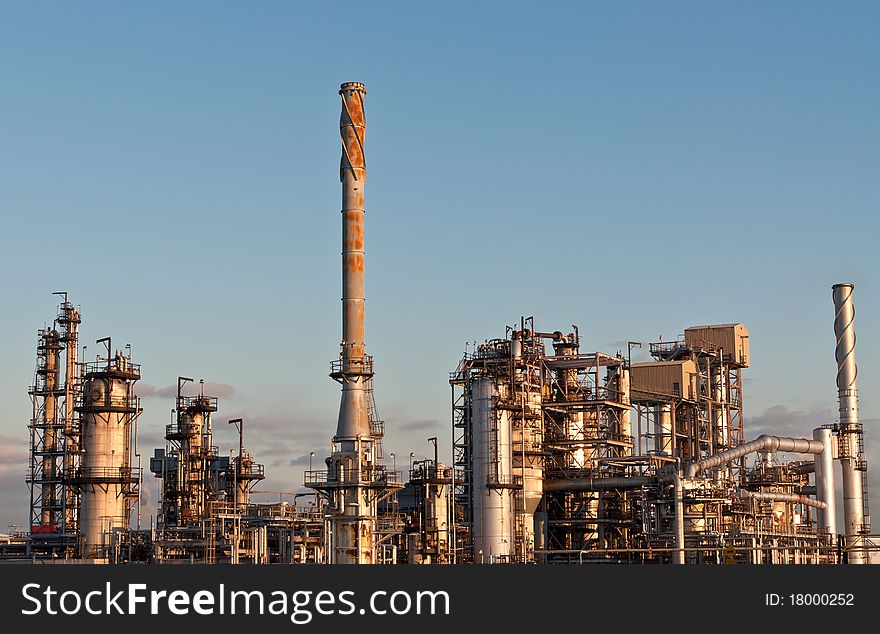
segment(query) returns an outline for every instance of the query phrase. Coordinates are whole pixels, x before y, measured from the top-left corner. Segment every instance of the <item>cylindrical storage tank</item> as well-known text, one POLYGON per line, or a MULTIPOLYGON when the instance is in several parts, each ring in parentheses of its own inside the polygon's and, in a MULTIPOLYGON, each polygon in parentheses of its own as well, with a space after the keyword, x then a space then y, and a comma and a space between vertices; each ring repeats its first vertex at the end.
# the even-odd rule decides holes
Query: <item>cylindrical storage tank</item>
POLYGON ((495 405, 498 394, 498 386, 491 377, 479 377, 472 382, 471 432, 472 436, 473 518, 474 561, 478 563, 492 563, 500 559, 509 561, 514 546, 513 542, 515 513, 512 484, 511 443, 510 417, 506 411, 496 409, 495 405))
POLYGON ((522 357, 522 342, 518 337, 514 337, 511 341, 511 357, 515 363, 516 362, 520 361, 522 357))
MULTIPOLYGON (((448 505, 449 485, 439 481, 427 485, 425 503, 425 524, 426 531, 436 543, 431 544, 439 555, 445 556, 449 549, 448 539, 449 535, 449 518, 448 505)), ((444 473, 446 468, 441 465, 436 471, 438 481, 444 473)))
POLYGON ((816 496, 817 500, 826 504, 826 509, 817 509, 817 530, 833 536, 837 535, 836 510, 836 502, 834 488, 833 453, 833 441, 832 428, 816 428, 813 433, 813 438, 823 443, 824 449, 822 453, 814 456, 815 470, 816 496))

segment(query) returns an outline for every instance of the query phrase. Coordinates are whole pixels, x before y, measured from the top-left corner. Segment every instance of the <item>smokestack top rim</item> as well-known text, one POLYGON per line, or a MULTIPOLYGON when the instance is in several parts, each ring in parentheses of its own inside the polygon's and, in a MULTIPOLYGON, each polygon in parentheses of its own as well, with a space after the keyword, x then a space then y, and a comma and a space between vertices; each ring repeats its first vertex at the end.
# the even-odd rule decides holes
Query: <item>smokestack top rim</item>
POLYGON ((837 283, 833 285, 832 284, 832 289, 841 288, 854 288, 854 284, 846 282, 847 283, 837 283))
POLYGON ((366 91, 364 83, 359 82, 345 82, 340 85, 339 91, 341 95, 344 91, 359 91, 366 95, 366 91))

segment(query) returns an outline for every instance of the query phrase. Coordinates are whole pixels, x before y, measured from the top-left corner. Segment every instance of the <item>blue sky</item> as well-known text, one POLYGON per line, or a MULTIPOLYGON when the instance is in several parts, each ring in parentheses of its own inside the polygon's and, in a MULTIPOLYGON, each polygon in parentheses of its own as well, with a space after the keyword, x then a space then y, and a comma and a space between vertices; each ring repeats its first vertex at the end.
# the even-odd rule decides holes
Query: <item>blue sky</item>
MULTIPOLYGON (((326 375, 340 337, 339 83, 359 80, 367 85, 367 343, 377 362, 376 401, 387 422, 387 452, 429 454, 428 435, 449 439, 448 376, 468 341, 498 336, 521 315, 535 315, 541 328, 580 327, 584 348, 616 353, 624 341, 673 337, 691 324, 743 321, 753 337, 744 404, 753 428, 805 434, 835 414, 831 283, 855 282, 862 412, 870 431, 880 419, 880 403, 872 386, 880 376, 880 340, 874 328, 880 308, 875 239, 880 183, 880 49, 875 41, 880 8, 873 2, 315 3, 172 2, 126 3, 7 2, 0 5, 0 265, 3 269, 0 320, 0 526, 26 522, 25 445, 36 330, 54 315, 56 289, 83 307, 83 339, 93 356, 99 336, 131 344, 147 385, 161 391, 181 375, 205 378, 224 394, 217 421, 244 415, 257 457, 267 464, 267 490, 294 490, 310 450, 323 457, 335 426, 339 389, 326 375)), ((173 401, 155 394, 144 398, 142 446, 156 446, 173 401)), ((232 448, 235 434, 222 428, 219 441, 232 448)), ((878 443, 869 438, 877 474, 878 443)))

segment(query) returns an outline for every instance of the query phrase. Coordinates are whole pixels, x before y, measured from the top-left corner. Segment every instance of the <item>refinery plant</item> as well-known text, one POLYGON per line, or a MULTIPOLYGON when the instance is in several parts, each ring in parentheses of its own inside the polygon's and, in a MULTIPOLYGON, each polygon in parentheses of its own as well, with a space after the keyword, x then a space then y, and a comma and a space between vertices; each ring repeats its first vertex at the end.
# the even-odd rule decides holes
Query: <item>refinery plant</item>
POLYGON ((324 468, 307 470, 294 503, 255 503, 251 491, 265 477, 264 466, 246 448, 248 420, 233 419, 240 443, 231 457, 213 443, 218 400, 201 386, 196 395, 183 394, 190 377, 178 377, 172 421, 164 427, 165 447, 148 447, 144 466, 137 433, 142 407, 134 388, 142 373, 127 347, 117 350, 108 336, 97 340, 104 350, 95 360, 85 361, 80 339, 81 311, 64 292, 52 325, 38 331, 31 400, 28 529, 0 540, 0 560, 42 563, 580 564, 587 563, 674 564, 866 564, 877 551, 869 515, 863 428, 859 420, 852 283, 832 286, 839 419, 797 437, 751 436, 743 421, 744 373, 750 365, 749 332, 742 322, 688 326, 677 339, 647 344, 652 361, 633 363, 629 351, 610 354, 584 349, 577 326, 543 328, 528 316, 468 349, 439 390, 451 389, 450 465, 440 463, 437 437, 433 459, 411 461, 408 474, 386 466, 382 443, 386 430, 373 401, 374 358, 366 353, 364 298, 365 86, 354 82, 341 85, 342 283, 342 344, 329 375, 342 386, 338 420, 324 468), (141 509, 141 486, 156 478, 161 493, 157 508, 141 509), (156 517, 148 529, 140 529, 142 512, 156 517))

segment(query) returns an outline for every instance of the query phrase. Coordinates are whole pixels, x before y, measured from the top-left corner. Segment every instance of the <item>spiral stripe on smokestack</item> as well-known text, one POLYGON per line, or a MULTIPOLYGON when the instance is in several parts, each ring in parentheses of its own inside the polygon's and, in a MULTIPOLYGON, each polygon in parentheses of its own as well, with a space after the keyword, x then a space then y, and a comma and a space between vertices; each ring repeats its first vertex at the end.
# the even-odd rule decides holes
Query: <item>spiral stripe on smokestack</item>
POLYGON ((835 306, 834 328, 836 339, 835 355, 838 367, 836 380, 838 389, 840 420, 841 424, 858 423, 858 409, 857 368, 855 354, 856 337, 854 327, 854 308, 852 302, 853 284, 835 284, 833 288, 833 298, 835 306))

